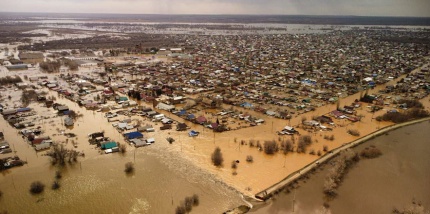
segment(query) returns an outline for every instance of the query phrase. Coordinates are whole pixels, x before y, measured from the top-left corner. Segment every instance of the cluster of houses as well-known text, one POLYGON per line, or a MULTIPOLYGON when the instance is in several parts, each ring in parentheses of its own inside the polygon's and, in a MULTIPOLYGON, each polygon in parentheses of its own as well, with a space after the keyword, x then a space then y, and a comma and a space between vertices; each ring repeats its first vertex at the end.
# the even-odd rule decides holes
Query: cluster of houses
MULTIPOLYGON (((26 141, 37 151, 45 150, 50 148, 53 143, 49 136, 45 136, 41 135, 43 132, 41 126, 36 127, 35 120, 39 121, 39 116, 32 108, 26 107, 24 108, 6 109, 1 112, 5 120, 13 127, 20 130, 19 132, 26 141)), ((68 107, 54 102, 46 99, 43 95, 39 95, 37 99, 39 102, 44 103, 46 107, 53 107, 57 111, 57 115, 60 116, 66 115, 64 122, 64 126, 73 126, 74 122, 72 118, 67 116, 70 112, 68 107)))
MULTIPOLYGON (((21 166, 25 164, 25 162, 21 160, 20 159, 18 156, 12 156, 14 157, 10 157, 2 158, 1 161, 2 166, 0 166, 0 171, 4 169, 7 169, 18 166, 21 166)), ((5 140, 3 132, 0 132, 0 154, 5 154, 12 153, 12 149, 10 148, 10 144, 6 141, 5 140)))
POLYGON ((34 147, 36 151, 47 149, 52 145, 52 141, 51 141, 49 136, 41 136, 42 131, 40 127, 34 127, 34 123, 26 122, 29 121, 33 121, 33 119, 27 117, 31 116, 36 115, 30 108, 25 108, 26 112, 31 112, 31 114, 23 114, 21 109, 15 109, 14 114, 12 110, 2 111, 3 115, 7 122, 8 122, 17 129, 22 129, 18 132, 23 136, 23 138, 27 140, 30 145, 34 147))
POLYGON ((5 141, 3 132, 0 132, 0 154, 5 154, 10 153, 12 152, 12 148, 11 150, 9 143, 6 141, 5 141))
MULTIPOLYGON (((200 105, 210 108, 217 108, 222 103, 253 110, 274 117, 289 119, 295 114, 310 111, 326 103, 335 102, 341 97, 353 94, 389 81, 412 70, 425 62, 419 56, 427 50, 417 45, 413 47, 405 46, 398 47, 392 43, 379 43, 376 39, 381 32, 377 31, 369 31, 359 32, 375 39, 368 40, 352 31, 337 31, 326 34, 292 35, 247 35, 233 36, 223 35, 206 37, 206 36, 185 35, 187 41, 183 43, 183 51, 194 57, 185 59, 174 58, 170 61, 153 63, 131 61, 125 65, 106 62, 105 72, 100 72, 98 77, 85 77, 94 84, 102 83, 107 88, 103 93, 108 95, 115 91, 120 92, 151 104, 163 94, 170 98, 163 104, 174 105, 184 101, 185 94, 194 97, 198 94, 206 98, 200 105)), ((162 106, 163 109, 169 109, 173 106, 162 106)))

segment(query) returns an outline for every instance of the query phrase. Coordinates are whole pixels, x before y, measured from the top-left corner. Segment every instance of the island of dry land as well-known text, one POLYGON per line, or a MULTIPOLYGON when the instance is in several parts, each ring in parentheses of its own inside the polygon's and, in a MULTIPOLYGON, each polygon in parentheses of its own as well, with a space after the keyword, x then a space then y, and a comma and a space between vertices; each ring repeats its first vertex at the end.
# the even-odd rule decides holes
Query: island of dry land
MULTIPOLYGON (((320 29, 322 33, 290 33, 287 27, 272 29, 278 34, 255 34, 259 27, 248 31, 242 26, 229 27, 227 36, 220 29, 199 24, 198 31, 207 28, 215 35, 168 34, 175 26, 165 26, 153 34, 119 33, 120 24, 114 26, 112 32, 100 32, 95 24, 86 23, 62 28, 52 25, 22 33, 37 35, 1 46, 2 78, 1 106, 4 119, 21 132, 26 141, 38 151, 62 145, 82 150, 86 158, 117 152, 130 153, 133 147, 147 147, 154 143, 158 152, 170 154, 162 158, 179 157, 212 174, 213 178, 251 198, 267 199, 274 192, 344 149, 364 141, 368 138, 397 127, 393 125, 428 118, 430 85, 428 31, 424 29, 417 30, 365 28, 339 28, 320 29), (73 139, 73 144, 68 144, 64 136, 64 126, 68 132, 85 129, 88 133, 73 139), (42 117, 62 119, 57 130, 46 130, 42 117), (37 141, 38 137, 28 134, 27 130, 45 132, 50 138, 37 141), (57 116, 43 115, 46 108, 58 110, 57 116), (113 46, 101 47, 96 44, 97 39, 105 45, 114 41, 113 46), (80 37, 72 34, 79 27, 80 37), (98 121, 88 121, 92 118, 103 118, 98 121), (37 42, 30 45, 27 40, 37 42), (49 140, 49 145, 41 146, 49 140), (90 143, 91 147, 81 145, 90 143)), ((42 157, 35 161, 47 161, 49 157, 42 157)))

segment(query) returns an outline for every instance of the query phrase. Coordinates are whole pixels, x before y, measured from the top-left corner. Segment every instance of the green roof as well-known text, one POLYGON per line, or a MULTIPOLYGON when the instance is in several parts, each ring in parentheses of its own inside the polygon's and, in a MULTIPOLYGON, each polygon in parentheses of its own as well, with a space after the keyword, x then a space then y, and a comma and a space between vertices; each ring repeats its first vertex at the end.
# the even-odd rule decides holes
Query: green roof
POLYGON ((107 143, 103 143, 101 146, 102 149, 111 149, 115 147, 117 147, 117 143, 115 142, 105 142, 107 143))

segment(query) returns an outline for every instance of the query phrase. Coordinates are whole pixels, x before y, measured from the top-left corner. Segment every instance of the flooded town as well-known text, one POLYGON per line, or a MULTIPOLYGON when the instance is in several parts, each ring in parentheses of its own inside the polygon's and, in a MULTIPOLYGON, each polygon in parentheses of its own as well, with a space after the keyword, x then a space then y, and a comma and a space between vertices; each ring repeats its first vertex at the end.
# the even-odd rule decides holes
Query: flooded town
POLYGON ((211 16, 192 19, 187 16, 141 16, 77 15, 0 13, 0 204, 0 213, 364 213, 428 213, 430 208, 429 134, 430 114, 430 23, 428 18, 413 20, 372 19, 340 17, 338 21, 323 17, 289 17, 211 16))

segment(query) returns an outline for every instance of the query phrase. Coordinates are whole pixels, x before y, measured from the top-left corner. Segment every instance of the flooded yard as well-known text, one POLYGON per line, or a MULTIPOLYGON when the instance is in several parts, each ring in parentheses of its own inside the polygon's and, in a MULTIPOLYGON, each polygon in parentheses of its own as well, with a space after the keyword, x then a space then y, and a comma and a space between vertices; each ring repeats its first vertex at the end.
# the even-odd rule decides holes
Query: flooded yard
POLYGON ((36 127, 41 126, 44 135, 48 135, 57 142, 63 142, 67 139, 64 133, 73 133, 77 136, 68 140, 67 147, 72 147, 71 140, 78 142, 76 150, 85 152, 85 157, 79 159, 78 163, 61 168, 64 177, 60 180, 61 188, 55 191, 50 189, 57 168, 50 164, 49 157, 43 156, 44 152, 36 152, 21 136, 16 129, 12 128, 3 118, 0 119, 1 127, 6 139, 16 153, 0 154, 0 158, 17 155, 29 164, 4 171, 0 177, 0 190, 4 193, 0 202, 0 211, 7 211, 11 213, 88 213, 95 209, 107 213, 173 213, 176 208, 186 196, 198 195, 200 199, 200 206, 193 208, 196 213, 219 213, 235 207, 243 203, 238 192, 228 187, 213 176, 194 166, 190 161, 183 157, 177 146, 173 147, 166 142, 165 137, 168 133, 151 135, 156 138, 156 143, 150 146, 136 149, 127 145, 128 153, 103 154, 93 145, 89 145, 87 134, 102 130, 113 140, 124 143, 122 135, 109 123, 102 113, 85 110, 69 100, 59 97, 51 91, 48 96, 56 96, 57 102, 67 105, 71 109, 84 115, 76 121, 72 128, 65 128, 62 122, 62 117, 58 117, 55 111, 37 103, 30 105, 40 116, 36 116, 34 120, 36 127), (40 181, 46 185, 44 193, 37 196, 31 195, 29 191, 30 184, 35 180, 40 181), (128 162, 135 162, 135 173, 131 175, 124 174, 124 165, 128 162))

